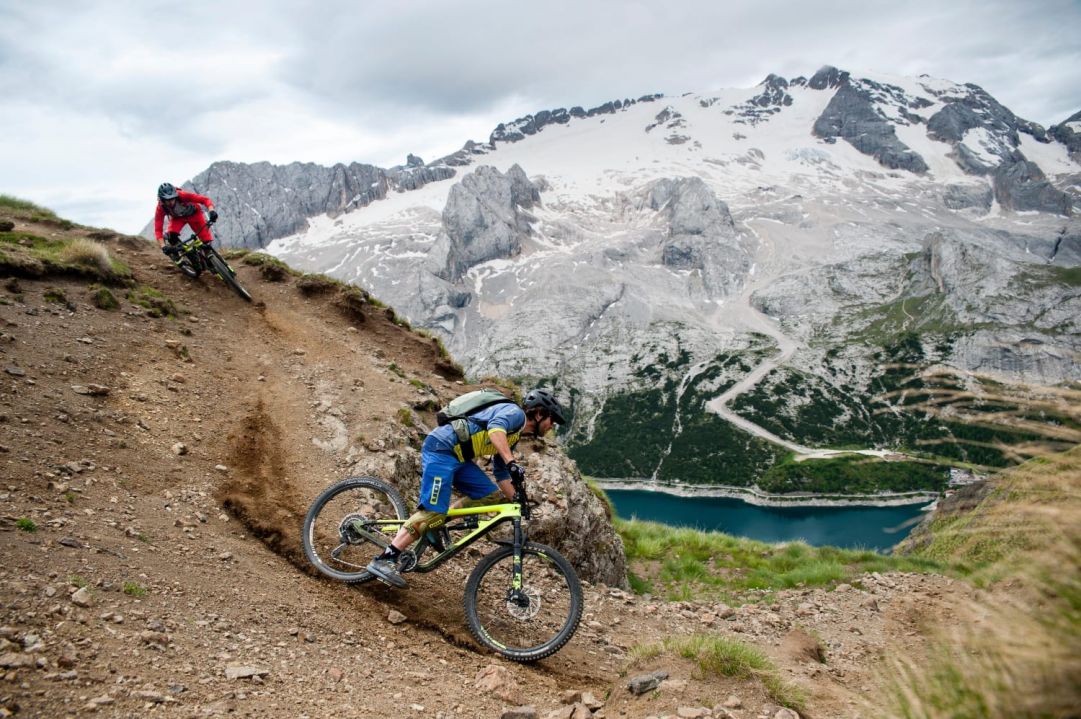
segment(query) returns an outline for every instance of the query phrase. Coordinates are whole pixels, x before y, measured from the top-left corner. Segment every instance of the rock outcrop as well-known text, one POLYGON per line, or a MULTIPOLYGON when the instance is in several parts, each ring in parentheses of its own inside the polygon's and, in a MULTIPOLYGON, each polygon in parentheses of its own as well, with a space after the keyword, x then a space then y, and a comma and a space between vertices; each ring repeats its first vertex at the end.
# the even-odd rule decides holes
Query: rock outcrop
POLYGON ((676 270, 696 270, 701 273, 703 286, 709 295, 722 296, 730 293, 749 270, 751 261, 749 252, 741 244, 728 208, 699 177, 658 180, 649 190, 646 199, 649 207, 667 216, 668 230, 661 251, 661 264, 676 270))
POLYGON ((466 176, 451 189, 442 217, 445 236, 440 242, 445 248, 445 264, 434 273, 451 282, 459 280, 471 266, 493 259, 512 257, 520 252, 522 241, 530 232, 528 209, 540 201, 540 194, 520 166, 514 164, 505 175, 492 166, 482 166, 466 176))
POLYGON ((1066 146, 1071 157, 1076 162, 1081 163, 1081 111, 1073 115, 1063 122, 1050 128, 1049 133, 1052 137, 1066 146))
MULTIPOLYGON (((871 156, 883 166, 892 169, 901 169, 916 173, 925 173, 929 169, 923 158, 898 139, 893 124, 876 111, 870 91, 864 85, 873 84, 866 80, 857 85, 850 79, 841 80, 838 89, 822 114, 816 121, 813 128, 814 135, 830 142, 841 137, 862 153, 871 156)), ((827 70, 826 77, 840 76, 827 70)))
POLYGON ((995 198, 1006 210, 1048 212, 1063 215, 1070 215, 1072 211, 1072 201, 1068 195, 1054 187, 1048 180, 1038 165, 1025 159, 1018 152, 1011 160, 1003 162, 994 172, 993 183, 995 198))

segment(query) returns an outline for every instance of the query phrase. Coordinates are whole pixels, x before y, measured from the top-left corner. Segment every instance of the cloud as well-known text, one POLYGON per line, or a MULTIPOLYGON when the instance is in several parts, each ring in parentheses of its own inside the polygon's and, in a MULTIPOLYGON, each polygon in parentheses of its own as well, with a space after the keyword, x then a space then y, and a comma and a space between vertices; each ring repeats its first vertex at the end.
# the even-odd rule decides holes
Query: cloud
POLYGON ((75 219, 112 217, 106 224, 138 230, 130 216, 163 177, 183 182, 216 160, 401 163, 408 151, 431 159, 459 148, 467 140, 484 140, 496 123, 539 110, 603 102, 655 92, 676 94, 754 85, 771 72, 787 77, 811 74, 823 64, 884 74, 933 76, 979 84, 1018 115, 1047 125, 1081 109, 1081 46, 1074 35, 1081 24, 1081 5, 1075 0, 957 0, 953 2, 864 0, 792 3, 780 0, 640 2, 585 0, 509 4, 492 0, 382 2, 349 0, 270 0, 257 4, 239 0, 123 3, 86 0, 81 3, 0 3, 0 96, 7 98, 0 125, 0 189, 80 213, 75 219), (92 208, 130 206, 123 216, 92 208), (79 205, 84 196, 103 200, 79 205))

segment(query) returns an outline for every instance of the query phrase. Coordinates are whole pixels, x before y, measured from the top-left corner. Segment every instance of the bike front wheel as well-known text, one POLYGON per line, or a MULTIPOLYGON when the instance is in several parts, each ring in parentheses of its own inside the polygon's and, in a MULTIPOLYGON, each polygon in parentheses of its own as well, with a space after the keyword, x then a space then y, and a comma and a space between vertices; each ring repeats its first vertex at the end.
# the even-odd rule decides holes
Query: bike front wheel
POLYGON ((579 624, 583 609, 582 589, 576 573, 568 561, 552 548, 537 543, 527 543, 522 550, 522 587, 514 587, 514 549, 510 546, 503 546, 482 558, 468 579, 464 599, 466 618, 471 631, 478 641, 510 660, 531 663, 556 653, 572 638, 579 624))
POLYGON ((389 543, 407 516, 407 507, 399 492, 393 486, 373 477, 354 477, 339 482, 326 489, 314 500, 305 517, 302 532, 302 543, 305 556, 319 572, 334 579, 349 583, 366 582, 373 578, 365 566, 384 548, 363 535, 377 535, 389 543))
POLYGON ((242 298, 248 302, 252 302, 252 297, 244 287, 240 284, 227 264, 216 252, 207 254, 207 259, 213 271, 242 298))

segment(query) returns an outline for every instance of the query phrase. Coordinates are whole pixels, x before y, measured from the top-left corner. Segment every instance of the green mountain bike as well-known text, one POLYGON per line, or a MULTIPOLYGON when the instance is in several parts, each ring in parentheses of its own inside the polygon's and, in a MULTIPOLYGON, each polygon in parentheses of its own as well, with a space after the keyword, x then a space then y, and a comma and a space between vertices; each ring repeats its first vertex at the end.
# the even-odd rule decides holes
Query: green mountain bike
MULTIPOLYGON (((521 662, 534 662, 558 652, 574 636, 584 610, 581 584, 571 564, 553 548, 528 541, 521 520, 529 518, 529 504, 523 484, 515 483, 516 495, 511 503, 449 509, 446 524, 427 533, 399 558, 399 572, 430 572, 503 524, 512 524, 512 539, 491 539, 499 546, 481 559, 468 578, 464 596, 465 617, 472 634, 481 643, 509 659, 521 662)), ((330 486, 315 499, 304 518, 302 541, 306 557, 321 574, 346 583, 367 582, 375 577, 364 568, 375 555, 388 546, 409 515, 405 504, 396 488, 374 477, 352 477, 330 486)))

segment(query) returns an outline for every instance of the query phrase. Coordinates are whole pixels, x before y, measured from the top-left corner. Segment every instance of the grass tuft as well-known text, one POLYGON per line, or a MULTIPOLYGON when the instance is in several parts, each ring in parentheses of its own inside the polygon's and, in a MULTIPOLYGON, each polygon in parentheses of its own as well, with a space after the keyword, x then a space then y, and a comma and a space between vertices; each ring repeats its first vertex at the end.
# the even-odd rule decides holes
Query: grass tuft
POLYGON ((150 315, 154 317, 170 317, 177 318, 179 314, 174 303, 168 298, 155 288, 145 285, 141 285, 129 291, 126 298, 133 303, 147 309, 150 315))
POLYGON ((124 583, 122 590, 123 593, 133 597, 140 598, 146 596, 147 590, 139 584, 133 581, 128 581, 124 583))
POLYGON ((744 679, 756 678, 761 682, 772 699, 784 706, 799 710, 806 704, 806 695, 799 687, 781 678, 775 664, 762 652, 749 644, 717 635, 696 634, 688 636, 672 637, 662 641, 633 647, 629 653, 631 667, 664 654, 674 655, 693 661, 702 674, 744 679))
POLYGON ((114 310, 119 309, 120 305, 114 294, 108 288, 92 284, 89 288, 91 294, 90 299, 91 303, 96 307, 103 310, 114 310))
POLYGON ((39 526, 31 519, 27 517, 23 517, 16 520, 15 525, 20 530, 30 533, 36 532, 39 526))

